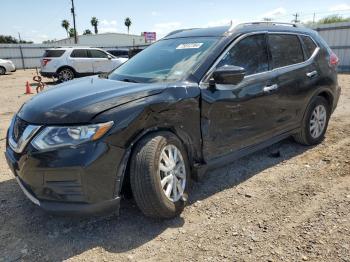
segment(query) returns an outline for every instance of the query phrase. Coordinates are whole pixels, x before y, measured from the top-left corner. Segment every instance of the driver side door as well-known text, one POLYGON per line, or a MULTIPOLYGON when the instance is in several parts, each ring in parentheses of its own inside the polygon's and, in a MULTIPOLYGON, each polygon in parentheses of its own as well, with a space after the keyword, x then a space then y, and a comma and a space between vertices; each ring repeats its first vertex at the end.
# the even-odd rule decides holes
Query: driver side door
POLYGON ((267 45, 267 38, 266 34, 254 34, 239 38, 233 43, 231 48, 219 58, 213 69, 227 65, 231 65, 243 67, 246 71, 246 75, 242 81, 236 85, 220 85, 216 84, 215 88, 207 88, 209 84, 205 85, 205 81, 209 82, 210 74, 201 86, 202 106, 201 121, 201 125, 203 141, 203 151, 206 161, 214 160, 215 158, 223 156, 235 151, 263 141, 267 138, 272 136, 276 127, 276 108, 275 104, 277 98, 275 87, 276 87, 274 71, 269 71, 269 57, 267 45))

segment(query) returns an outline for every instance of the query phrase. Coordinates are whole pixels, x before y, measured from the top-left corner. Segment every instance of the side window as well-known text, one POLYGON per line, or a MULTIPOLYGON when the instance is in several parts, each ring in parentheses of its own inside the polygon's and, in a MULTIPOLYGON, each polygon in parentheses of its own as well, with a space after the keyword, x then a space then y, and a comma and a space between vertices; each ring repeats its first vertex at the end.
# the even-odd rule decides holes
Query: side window
POLYGON ((317 47, 317 45, 315 43, 310 37, 306 36, 301 36, 303 42, 306 50, 307 59, 311 57, 317 47))
POLYGON ((290 65, 299 63, 304 61, 303 53, 301 45, 299 39, 296 35, 280 34, 269 34, 269 44, 271 53, 272 61, 272 68, 277 68, 290 65))
POLYGON ((86 58, 88 57, 87 50, 85 49, 77 49, 73 50, 70 56, 76 58, 86 58))
POLYGON ((89 50, 90 54, 90 57, 93 58, 107 58, 107 54, 104 52, 99 50, 95 50, 91 49, 93 50, 89 50))
POLYGON ((219 67, 226 65, 231 65, 243 67, 246 71, 246 75, 256 74, 261 72, 268 71, 268 56, 265 38, 265 34, 258 34, 256 35, 249 36, 243 39, 235 45, 232 48, 219 63, 218 66, 219 67))

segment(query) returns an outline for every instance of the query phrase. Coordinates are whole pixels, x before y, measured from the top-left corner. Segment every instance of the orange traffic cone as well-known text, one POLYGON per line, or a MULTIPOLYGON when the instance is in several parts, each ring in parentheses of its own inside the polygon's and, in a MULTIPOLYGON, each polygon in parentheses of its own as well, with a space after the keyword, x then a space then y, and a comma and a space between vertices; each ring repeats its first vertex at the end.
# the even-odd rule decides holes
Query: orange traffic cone
POLYGON ((31 87, 28 80, 26 83, 26 87, 25 94, 33 94, 31 90, 31 87))

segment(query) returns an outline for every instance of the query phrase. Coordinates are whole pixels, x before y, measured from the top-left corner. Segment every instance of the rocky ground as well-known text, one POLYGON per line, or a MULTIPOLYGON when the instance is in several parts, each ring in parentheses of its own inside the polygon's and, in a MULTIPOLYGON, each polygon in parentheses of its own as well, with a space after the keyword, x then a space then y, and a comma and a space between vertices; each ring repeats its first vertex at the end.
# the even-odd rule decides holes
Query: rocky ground
MULTIPOLYGON (((120 215, 86 219, 76 219, 50 216, 33 205, 22 193, 6 164, 5 158, 0 156, 0 261, 30 260, 35 261, 59 261, 63 260, 84 261, 268 261, 350 261, 350 76, 340 74, 339 79, 343 92, 339 105, 330 122, 326 139, 321 145, 314 147, 300 146, 289 139, 212 172, 202 181, 194 185, 189 204, 180 217, 165 221, 158 221, 144 217, 131 200, 123 202, 120 215)), ((27 70, 0 77, 1 102, 0 111, 0 150, 4 151, 6 129, 12 116, 31 95, 23 95, 25 81, 31 79, 35 71, 27 70)))

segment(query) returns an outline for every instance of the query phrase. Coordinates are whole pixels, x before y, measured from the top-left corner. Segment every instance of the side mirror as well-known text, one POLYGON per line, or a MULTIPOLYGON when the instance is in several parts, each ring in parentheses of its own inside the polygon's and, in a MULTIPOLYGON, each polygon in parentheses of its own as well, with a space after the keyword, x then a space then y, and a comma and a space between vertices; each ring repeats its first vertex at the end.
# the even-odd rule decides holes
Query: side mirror
POLYGON ((111 55, 107 55, 108 60, 111 60, 112 58, 112 56, 111 55))
POLYGON ((236 66, 226 66, 228 65, 217 68, 213 73, 213 79, 215 83, 215 84, 230 85, 235 85, 241 82, 245 76, 246 72, 244 68, 236 66))

